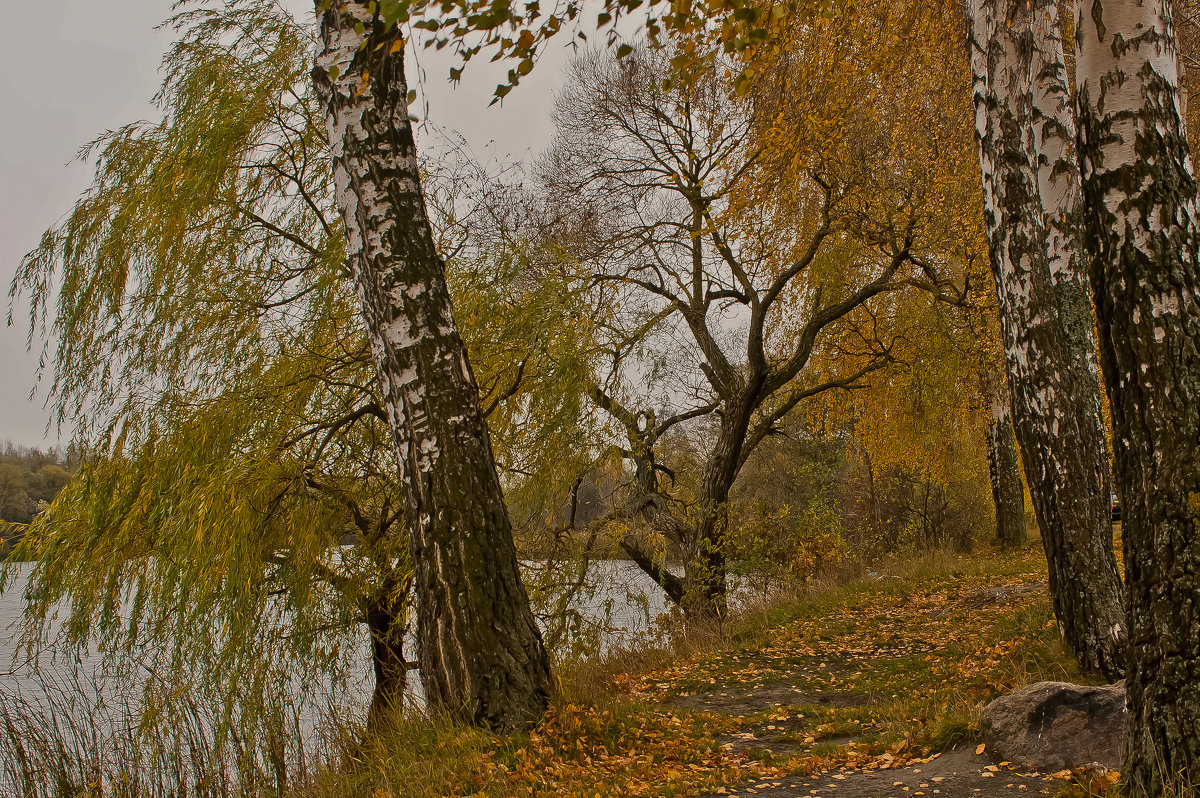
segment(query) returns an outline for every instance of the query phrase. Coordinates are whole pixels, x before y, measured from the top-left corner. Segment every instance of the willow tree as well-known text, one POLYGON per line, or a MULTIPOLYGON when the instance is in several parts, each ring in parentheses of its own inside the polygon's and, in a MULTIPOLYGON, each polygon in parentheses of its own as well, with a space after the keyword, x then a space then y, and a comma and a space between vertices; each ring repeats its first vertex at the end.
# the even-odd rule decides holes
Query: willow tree
MULTIPOLYGON (((253 721, 262 702, 298 686, 342 685, 369 664, 375 678, 370 717, 377 722, 400 704, 411 663, 403 647, 412 572, 394 447, 344 253, 321 107, 310 87, 313 27, 293 20, 273 2, 245 1, 184 10, 172 20, 179 38, 165 58, 161 122, 131 124, 96 140, 85 152, 97 160, 95 181, 64 221, 27 257, 12 290, 31 295, 35 328, 52 325, 53 401, 90 457, 76 480, 26 540, 26 553, 36 560, 28 594, 31 641, 48 630, 49 613, 67 601, 69 638, 80 646, 99 641, 112 657, 145 656, 170 683, 200 680, 223 699, 232 720, 253 721), (363 659, 363 631, 373 650, 363 659)), ((581 396, 555 368, 575 352, 572 336, 583 319, 554 263, 529 250, 492 211, 504 189, 464 161, 446 158, 431 179, 437 246, 454 257, 451 286, 468 319, 464 329, 485 388, 485 412, 497 435, 499 460, 513 480, 539 481, 560 460, 549 441, 571 448, 581 396)))
POLYGON ((228 722, 254 723, 267 696, 296 684, 318 685, 359 669, 356 630, 365 622, 374 641, 375 709, 400 701, 407 669, 401 649, 409 571, 397 512, 395 466, 379 443, 383 426, 329 208, 328 173, 317 158, 325 148, 313 98, 292 90, 305 76, 312 34, 269 3, 244 2, 210 15, 207 9, 188 9, 171 19, 179 37, 165 58, 161 122, 130 124, 95 141, 83 152, 97 161, 95 181, 61 225, 49 231, 23 264, 13 290, 31 294, 35 325, 52 319, 54 338, 52 399, 89 457, 75 480, 24 542, 36 563, 27 593, 31 639, 42 636, 59 600, 69 600, 68 637, 81 648, 97 640, 111 657, 139 656, 170 684, 195 682, 224 696, 228 722), (362 543, 331 559, 345 536, 362 543))
POLYGON ((902 342, 898 367, 872 375, 844 404, 853 409, 854 427, 864 461, 920 470, 924 464, 946 484, 958 483, 986 449, 999 535, 1013 543, 1024 538, 1023 490, 1009 413, 994 411, 1005 392, 994 325, 996 300, 986 266, 987 239, 976 219, 980 185, 970 177, 977 159, 969 125, 971 109, 960 101, 970 87, 960 46, 961 8, 951 0, 899 5, 885 1, 856 3, 852 13, 793 18, 761 44, 747 48, 740 61, 752 69, 763 133, 779 171, 811 169, 813 149, 828 154, 864 212, 916 219, 920 235, 922 292, 895 300, 906 307, 896 328, 902 342), (938 437, 948 420, 953 419, 953 429, 938 437), (943 449, 953 439, 957 453, 943 449))
POLYGON ((401 32, 385 20, 377 2, 317 2, 321 46, 312 75, 326 121, 337 200, 346 231, 345 250, 355 281, 386 412, 395 441, 416 586, 418 653, 426 701, 455 715, 497 729, 522 725, 541 716, 552 690, 548 659, 521 580, 508 516, 473 373, 454 319, 443 267, 427 216, 407 99, 409 90, 404 71, 404 42, 401 32))
MULTIPOLYGON (((600 51, 578 61, 554 108, 558 139, 541 163, 544 182, 561 209, 565 248, 595 273, 596 290, 618 298, 607 320, 607 364, 593 376, 592 398, 613 423, 614 444, 630 464, 632 479, 622 512, 641 521, 622 542, 623 548, 690 617, 710 618, 724 615, 727 559, 725 540, 729 492, 747 459, 786 416, 818 394, 857 386, 864 376, 889 364, 894 338, 880 320, 898 311, 890 294, 915 285, 939 291, 943 261, 932 257, 922 229, 936 203, 907 181, 908 153, 885 153, 881 168, 861 167, 861 150, 875 150, 894 133, 864 122, 842 148, 796 133, 796 127, 827 97, 807 70, 829 80, 834 68, 821 43, 812 42, 811 61, 784 78, 779 97, 813 97, 792 116, 784 104, 763 103, 762 113, 722 78, 722 65, 701 76, 672 80, 671 53, 637 48, 620 60, 600 51), (664 455, 670 443, 688 438, 701 459, 693 479, 674 472, 664 455), (802 154, 788 151, 769 149, 782 139, 814 144, 802 154), (685 572, 676 575, 663 564, 664 552, 681 555, 685 572), (803 173, 789 168, 807 158, 803 173)), ((867 46, 866 25, 855 45, 867 46)))
MULTIPOLYGON (((889 488, 879 480, 890 473, 904 477, 902 483, 923 485, 922 505, 916 514, 922 518, 920 545, 952 545, 966 550, 973 545, 988 513, 988 495, 994 526, 993 540, 1003 548, 1023 546, 1027 541, 1024 484, 1004 382, 1004 372, 996 336, 989 334, 995 307, 984 293, 987 283, 981 279, 968 306, 952 308, 919 295, 908 298, 897 328, 901 342, 895 351, 896 367, 872 375, 861 389, 842 397, 830 410, 848 416, 847 435, 866 476, 862 504, 874 508, 887 503, 889 488), (924 502, 936 495, 945 521, 940 527, 930 521, 924 502)), ((878 520, 878 510, 872 509, 874 526, 884 532, 878 520)), ((887 542, 902 543, 893 536, 887 542)))
POLYGON ((1019 546, 1025 542, 1024 490, 1011 422, 1005 427, 1005 414, 996 412, 997 387, 1004 379, 995 335, 990 334, 994 302, 988 305, 988 282, 980 278, 969 303, 950 305, 923 292, 910 292, 901 299, 903 312, 895 314, 895 366, 872 374, 860 389, 827 400, 824 421, 843 431, 856 467, 857 519, 884 546, 953 546, 966 550, 978 539, 989 515, 994 515, 996 536, 1001 546, 1019 546), (882 509, 901 504, 904 510, 885 520, 882 509), (919 504, 908 499, 913 485, 918 487, 919 504), (916 517, 920 523, 909 524, 908 517, 916 517))
POLYGON ((857 3, 851 13, 796 18, 761 44, 747 48, 741 60, 760 76, 751 83, 765 95, 756 101, 781 167, 802 170, 814 141, 827 153, 842 153, 842 172, 867 174, 850 182, 862 207, 882 215, 896 201, 918 224, 923 252, 920 261, 925 293, 903 297, 901 367, 872 375, 866 389, 849 396, 862 453, 875 464, 928 464, 943 480, 954 482, 982 450, 987 452, 999 538, 1013 542, 1024 539, 1023 490, 1009 413, 994 410, 1006 395, 993 326, 996 302, 986 265, 987 239, 974 211, 979 202, 979 182, 970 178, 977 156, 969 131, 970 108, 960 102, 970 86, 960 48, 961 8, 951 0, 899 5, 885 1, 857 3), (791 101, 795 92, 815 93, 821 100, 791 101), (953 417, 953 430, 938 440, 936 431, 953 417), (957 452, 938 451, 951 439, 961 442, 957 452))
POLYGON ((1049 567, 1050 590, 1060 629, 1083 669, 1115 679, 1124 672, 1125 623, 1109 513, 1110 488, 1107 443, 1103 428, 1091 311, 1083 269, 1079 178, 1073 152, 1074 124, 1055 1, 1026 4, 978 0, 969 4, 969 41, 979 153, 985 196, 985 210, 1015 429, 1049 567))
POLYGON ((1191 795, 1200 784, 1200 593, 1196 575, 1200 570, 1200 230, 1196 227, 1200 204, 1181 108, 1175 32, 1170 2, 1079 0, 1076 32, 1079 142, 1091 282, 1099 323, 1103 369, 1112 411, 1116 478, 1121 494, 1129 620, 1127 689, 1130 736, 1123 776, 1132 795, 1191 795))

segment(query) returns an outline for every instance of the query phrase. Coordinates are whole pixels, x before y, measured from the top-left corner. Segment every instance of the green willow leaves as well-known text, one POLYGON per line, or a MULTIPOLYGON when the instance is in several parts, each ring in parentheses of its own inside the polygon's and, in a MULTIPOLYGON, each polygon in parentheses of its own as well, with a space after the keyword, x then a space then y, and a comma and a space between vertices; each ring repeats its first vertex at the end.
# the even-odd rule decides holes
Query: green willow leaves
MULTIPOLYGON (((311 26, 264 0, 185 4, 170 22, 179 38, 165 57, 160 121, 131 124, 98 138, 81 152, 97 164, 94 182, 62 224, 50 230, 23 263, 11 293, 32 300, 31 324, 50 346, 50 395, 61 423, 72 425, 87 457, 81 475, 30 530, 22 549, 34 561, 26 638, 32 645, 52 631, 51 615, 67 601, 67 638, 81 648, 98 639, 114 658, 133 654, 175 679, 208 681, 230 704, 258 705, 278 686, 327 684, 363 670, 360 623, 384 610, 397 643, 405 627, 408 567, 395 464, 333 200, 324 128, 308 74, 316 44, 311 26)), ((581 451, 577 379, 590 326, 568 264, 544 252, 512 182, 460 158, 444 158, 431 178, 431 207, 501 465, 513 492, 532 508, 551 500, 564 462, 554 451, 581 451)))

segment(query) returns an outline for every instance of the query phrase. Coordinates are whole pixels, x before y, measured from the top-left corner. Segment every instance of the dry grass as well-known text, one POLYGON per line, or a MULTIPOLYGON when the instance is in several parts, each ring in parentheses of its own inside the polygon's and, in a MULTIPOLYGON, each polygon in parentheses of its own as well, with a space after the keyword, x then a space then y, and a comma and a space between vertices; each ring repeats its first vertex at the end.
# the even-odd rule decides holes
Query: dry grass
MULTIPOLYGON (((527 731, 502 736, 462 727, 440 717, 408 717, 384 733, 368 738, 350 724, 331 731, 324 758, 272 781, 269 757, 254 753, 251 782, 223 781, 204 776, 231 766, 206 759, 198 744, 156 761, 134 755, 133 738, 116 744, 117 755, 98 759, 96 729, 14 729, 7 735, 17 757, 37 762, 39 784, 14 793, 21 796, 172 795, 173 767, 204 788, 186 794, 212 796, 288 794, 309 798, 492 796, 697 795, 717 787, 801 773, 824 763, 864 761, 893 750, 899 757, 923 755, 976 736, 982 703, 998 693, 1035 680, 1078 678, 1058 639, 1045 595, 1031 591, 1009 605, 976 607, 970 599, 979 589, 1000 584, 1029 584, 1046 578, 1041 554, 1032 547, 1015 553, 984 552, 971 558, 939 552, 919 559, 892 559, 849 583, 833 577, 812 580, 790 592, 744 606, 725 625, 678 628, 660 645, 612 650, 603 658, 559 664, 560 693, 545 720, 527 731), (753 749, 736 753, 720 745, 729 735, 764 725, 780 708, 773 705, 739 715, 681 708, 677 697, 702 691, 745 689, 783 680, 815 693, 825 689, 870 696, 870 703, 783 709, 805 715, 805 725, 795 735, 795 755, 775 756, 753 749), (814 664, 835 657, 854 664, 832 679, 814 664), (829 740, 851 733, 859 740, 853 749, 829 740), (136 774, 137 791, 120 784, 121 774, 136 774)), ((244 751, 268 751, 279 746, 258 741, 244 751)))
POLYGON ((976 608, 968 599, 979 589, 998 584, 1035 583, 1045 579, 1044 565, 1035 547, 1015 553, 985 552, 971 558, 939 552, 916 560, 896 558, 849 584, 832 578, 811 581, 791 593, 743 607, 724 626, 680 628, 659 646, 614 650, 602 659, 565 663, 558 670, 562 691, 546 720, 528 733, 497 737, 439 721, 411 721, 387 738, 357 743, 308 795, 392 796, 649 795, 696 795, 715 787, 802 773, 825 762, 851 762, 896 750, 900 758, 940 750, 977 735, 982 703, 998 693, 1043 677, 1071 678, 1076 675, 1059 643, 1044 593, 1030 593, 1009 605, 976 608), (779 707, 767 706, 740 716, 680 707, 678 696, 805 679, 813 692, 829 688, 812 669, 814 659, 848 652, 862 660, 834 689, 873 696, 870 705, 803 707, 809 725, 796 738, 796 754, 784 757, 753 749, 736 754, 720 746, 722 738, 766 724, 779 707), (853 749, 826 741, 853 732, 861 742, 853 749))

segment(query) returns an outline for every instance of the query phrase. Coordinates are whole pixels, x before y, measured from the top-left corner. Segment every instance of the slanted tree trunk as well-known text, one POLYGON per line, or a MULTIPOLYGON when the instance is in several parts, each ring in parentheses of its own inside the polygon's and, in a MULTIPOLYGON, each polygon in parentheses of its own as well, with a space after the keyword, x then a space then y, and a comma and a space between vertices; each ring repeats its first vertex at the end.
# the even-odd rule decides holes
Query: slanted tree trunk
POLYGON ((989 469, 996 516, 997 538, 1004 548, 1022 546, 1027 540, 1024 513, 1024 488, 1021 480, 1019 458, 1014 439, 1014 432, 1008 405, 998 400, 993 407, 993 417, 986 430, 989 469))
MULTIPOLYGON (((623 453, 634 462, 634 506, 624 513, 639 516, 654 529, 679 546, 684 559, 684 571, 682 578, 670 572, 660 560, 641 548, 634 535, 621 540, 621 549, 682 609, 688 620, 706 622, 723 620, 727 612, 727 562, 725 538, 729 495, 741 466, 754 402, 744 394, 728 402, 717 439, 706 461, 697 500, 685 519, 675 518, 666 505, 667 499, 660 493, 654 450, 661 432, 672 427, 681 416, 672 417, 660 425, 653 411, 634 412, 595 385, 588 392, 594 402, 624 426, 630 448, 623 453)), ((702 412, 687 412, 683 416, 696 417, 710 413, 712 408, 701 408, 702 412)))
POLYGON ((435 250, 425 208, 408 108, 401 32, 385 26, 370 2, 316 3, 321 22, 321 47, 312 76, 325 111, 337 198, 345 225, 348 259, 353 272, 399 458, 416 591, 418 659, 425 696, 431 706, 494 729, 514 727, 539 718, 552 691, 548 661, 520 576, 511 531, 472 372, 452 315, 442 261, 435 250))
POLYGON ((1115 472, 1122 506, 1126 578, 1129 593, 1128 754, 1123 774, 1132 795, 1193 795, 1200 786, 1200 277, 1197 189, 1181 114, 1173 21, 1167 0, 1078 0, 1077 56, 1079 139, 1091 279, 1100 329, 1102 360, 1114 428, 1115 472))
POLYGON ((1124 617, 1108 507, 1109 481, 1107 450, 1102 425, 1087 296, 1078 265, 1078 174, 1070 158, 1071 119, 1064 107, 1066 87, 1054 0, 1012 3, 995 0, 968 0, 969 42, 991 264, 998 291, 1001 328, 1015 431, 1049 566, 1050 589, 1060 629, 1084 670, 1117 679, 1124 670, 1124 617))
POLYGON ((654 411, 634 412, 595 385, 588 392, 594 402, 624 426, 630 448, 622 453, 634 463, 633 504, 624 514, 636 515, 679 547, 685 560, 683 577, 673 574, 658 557, 643 549, 634 534, 627 536, 620 543, 622 550, 662 589, 669 599, 682 609, 689 620, 709 621, 722 619, 727 612, 724 536, 729 491, 737 471, 737 456, 746 433, 746 424, 731 426, 727 415, 714 450, 706 464, 698 500, 688 519, 676 519, 666 505, 667 500, 659 489, 655 447, 662 430, 670 428, 676 419, 669 419, 660 428, 654 411))

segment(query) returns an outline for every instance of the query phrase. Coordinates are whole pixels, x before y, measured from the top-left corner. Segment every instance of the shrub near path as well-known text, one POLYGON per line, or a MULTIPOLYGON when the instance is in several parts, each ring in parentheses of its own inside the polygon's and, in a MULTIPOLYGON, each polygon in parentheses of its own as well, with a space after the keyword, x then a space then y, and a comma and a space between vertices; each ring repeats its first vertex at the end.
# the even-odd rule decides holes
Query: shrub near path
POLYGON ((1051 774, 1021 773, 977 750, 978 719, 984 702, 1025 683, 1046 679, 1080 681, 1071 661, 1061 650, 1045 586, 1045 564, 1039 552, 1028 550, 958 557, 943 556, 882 569, 878 574, 730 621, 722 641, 693 653, 635 652, 604 664, 565 671, 562 696, 543 723, 527 734, 497 736, 473 730, 423 723, 399 729, 393 738, 359 746, 345 756, 342 769, 326 773, 304 792, 311 795, 430 796, 712 796, 723 795, 872 797, 925 795, 943 797, 1036 794, 1054 786, 1051 774))

